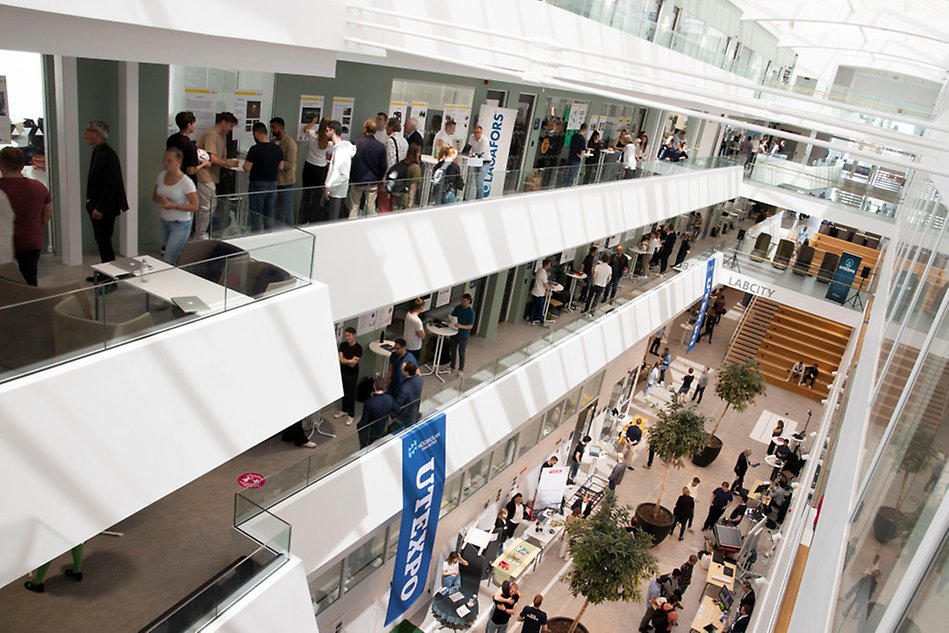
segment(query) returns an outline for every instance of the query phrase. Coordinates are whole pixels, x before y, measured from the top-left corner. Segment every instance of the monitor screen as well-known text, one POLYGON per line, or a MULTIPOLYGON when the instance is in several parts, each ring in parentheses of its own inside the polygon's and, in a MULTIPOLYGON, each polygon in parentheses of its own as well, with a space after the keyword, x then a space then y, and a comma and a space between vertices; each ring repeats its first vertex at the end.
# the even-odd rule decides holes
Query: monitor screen
POLYGON ((726 611, 730 609, 733 603, 733 596, 730 590, 726 587, 722 587, 720 591, 719 598, 724 607, 726 611))

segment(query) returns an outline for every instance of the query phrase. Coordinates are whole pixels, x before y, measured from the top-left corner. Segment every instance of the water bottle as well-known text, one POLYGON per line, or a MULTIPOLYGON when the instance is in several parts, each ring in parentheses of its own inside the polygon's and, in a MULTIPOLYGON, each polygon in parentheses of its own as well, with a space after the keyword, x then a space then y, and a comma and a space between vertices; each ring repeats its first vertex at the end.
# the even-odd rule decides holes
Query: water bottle
POLYGON ((148 271, 150 266, 145 256, 141 258, 142 267, 142 271, 140 276, 142 283, 148 283, 148 271))

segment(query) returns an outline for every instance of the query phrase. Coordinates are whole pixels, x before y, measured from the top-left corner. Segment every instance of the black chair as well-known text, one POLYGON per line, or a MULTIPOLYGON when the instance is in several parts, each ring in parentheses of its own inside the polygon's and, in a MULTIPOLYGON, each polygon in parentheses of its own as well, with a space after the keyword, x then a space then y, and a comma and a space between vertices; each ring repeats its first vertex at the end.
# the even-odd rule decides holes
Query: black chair
POLYGON ((793 266, 793 273, 800 275, 807 276, 809 273, 812 261, 816 250, 810 246, 800 246, 797 257, 793 266))
POLYGON ((829 283, 831 280, 838 267, 839 261, 839 255, 825 251, 820 268, 817 274, 817 280, 822 283, 829 283))
POLYGON ((756 241, 750 256, 753 261, 763 261, 768 258, 768 254, 771 242, 771 235, 767 233, 762 233, 757 236, 756 241))
POLYGON ((791 240, 783 239, 779 241, 774 257, 772 261, 772 266, 780 270, 786 270, 794 253, 794 244, 791 240))

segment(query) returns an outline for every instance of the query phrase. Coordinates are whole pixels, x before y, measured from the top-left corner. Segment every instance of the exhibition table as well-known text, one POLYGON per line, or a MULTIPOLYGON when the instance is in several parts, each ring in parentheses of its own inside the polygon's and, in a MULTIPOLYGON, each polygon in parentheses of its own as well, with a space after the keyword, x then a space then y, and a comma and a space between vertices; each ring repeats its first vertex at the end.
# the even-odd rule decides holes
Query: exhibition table
POLYGON ((711 633, 711 631, 721 631, 725 628, 722 619, 722 612, 716 600, 712 596, 704 595, 695 616, 690 626, 690 630, 699 633, 711 633))
POLYGON ((535 561, 542 549, 520 538, 512 540, 492 564, 493 572, 493 579, 496 585, 500 586, 504 581, 517 581, 535 561))

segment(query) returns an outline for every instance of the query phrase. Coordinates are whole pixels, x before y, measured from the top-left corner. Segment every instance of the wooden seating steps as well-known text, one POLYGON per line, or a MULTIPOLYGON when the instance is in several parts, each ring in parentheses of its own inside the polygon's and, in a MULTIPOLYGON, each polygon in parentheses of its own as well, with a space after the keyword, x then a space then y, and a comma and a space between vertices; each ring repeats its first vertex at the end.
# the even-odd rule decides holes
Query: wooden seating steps
POLYGON ((778 303, 777 309, 762 340, 755 357, 769 383, 818 401, 827 396, 827 387, 833 380, 832 372, 837 370, 851 333, 850 327, 778 303), (798 380, 787 381, 789 369, 799 360, 807 365, 818 364, 820 372, 813 389, 798 384, 798 380))
POLYGON ((755 357, 762 340, 768 329, 769 324, 777 309, 778 304, 755 296, 744 311, 742 318, 732 338, 726 357, 726 362, 742 363, 755 357))

